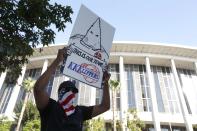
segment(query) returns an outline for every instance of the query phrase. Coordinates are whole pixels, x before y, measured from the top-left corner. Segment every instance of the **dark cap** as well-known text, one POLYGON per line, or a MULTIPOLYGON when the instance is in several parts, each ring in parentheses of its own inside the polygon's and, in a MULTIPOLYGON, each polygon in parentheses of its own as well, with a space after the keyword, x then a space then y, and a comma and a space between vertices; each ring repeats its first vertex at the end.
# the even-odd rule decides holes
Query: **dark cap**
POLYGON ((74 82, 69 81, 65 81, 61 83, 59 87, 58 92, 62 89, 64 88, 66 91, 66 92, 71 91, 75 92, 73 93, 78 93, 78 90, 75 85, 74 82))

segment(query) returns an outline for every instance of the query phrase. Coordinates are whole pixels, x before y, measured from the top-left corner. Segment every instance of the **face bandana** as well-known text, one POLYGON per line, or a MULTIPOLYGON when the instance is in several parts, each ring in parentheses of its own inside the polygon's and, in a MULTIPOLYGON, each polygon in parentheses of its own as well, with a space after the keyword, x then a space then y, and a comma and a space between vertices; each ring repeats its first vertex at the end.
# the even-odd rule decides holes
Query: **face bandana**
POLYGON ((60 105, 61 105, 64 110, 65 114, 68 116, 74 113, 75 111, 74 101, 75 97, 75 93, 71 92, 73 91, 65 92, 65 90, 61 90, 59 93, 59 100, 58 100, 60 105))

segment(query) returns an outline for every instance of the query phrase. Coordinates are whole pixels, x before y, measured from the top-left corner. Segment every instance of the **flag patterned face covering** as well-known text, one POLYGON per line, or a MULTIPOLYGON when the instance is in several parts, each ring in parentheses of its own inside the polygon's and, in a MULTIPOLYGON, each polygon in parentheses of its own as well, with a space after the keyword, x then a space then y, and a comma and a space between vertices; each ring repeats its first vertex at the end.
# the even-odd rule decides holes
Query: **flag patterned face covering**
POLYGON ((62 107, 63 108, 66 115, 67 116, 68 116, 74 113, 75 111, 74 101, 75 97, 75 93, 74 93, 71 91, 66 92, 65 89, 62 89, 61 91, 60 89, 58 101, 59 103, 62 107))

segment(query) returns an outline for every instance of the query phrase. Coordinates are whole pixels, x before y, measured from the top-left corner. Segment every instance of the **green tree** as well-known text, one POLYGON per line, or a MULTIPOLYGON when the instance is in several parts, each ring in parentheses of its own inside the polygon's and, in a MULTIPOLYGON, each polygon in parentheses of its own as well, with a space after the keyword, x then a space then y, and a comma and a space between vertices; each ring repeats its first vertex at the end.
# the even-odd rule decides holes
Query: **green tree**
MULTIPOLYGON (((23 117, 21 123, 21 127, 22 125, 24 130, 24 128, 28 129, 29 125, 33 125, 31 124, 35 123, 35 126, 38 120, 39 122, 40 120, 40 116, 36 106, 32 101, 28 101, 26 106, 25 111, 23 115, 23 117), (36 119, 37 121, 35 121, 36 119)), ((18 117, 16 121, 18 121, 19 117, 21 113, 21 108, 22 110, 23 103, 19 103, 18 105, 17 103, 17 108, 15 108, 15 112, 17 116, 18 117)), ((36 128, 38 126, 34 127, 36 128)))
POLYGON ((105 124, 103 118, 96 118, 98 119, 92 119, 87 121, 86 120, 84 124, 85 130, 86 131, 103 131, 105 126, 105 124))
POLYGON ((145 128, 145 125, 143 121, 142 121, 138 118, 136 109, 130 109, 128 110, 127 121, 127 127, 132 131, 143 131, 141 130, 145 128))
POLYGON ((38 120, 34 119, 36 120, 31 120, 27 121, 24 127, 23 126, 23 131, 40 131, 41 126, 40 125, 40 120, 38 120))
POLYGON ((27 121, 38 120, 40 119, 40 117, 39 113, 35 104, 31 102, 28 102, 24 113, 23 120, 23 122, 25 125, 27 121))
POLYGON ((110 83, 110 87, 112 91, 112 105, 113 119, 113 127, 114 131, 116 131, 116 123, 115 114, 116 100, 116 91, 119 90, 120 86, 120 85, 119 81, 115 80, 110 80, 109 83, 110 83))
POLYGON ((12 123, 13 122, 8 121, 7 117, 1 117, 0 120, 0 131, 10 131, 10 130, 12 123))
POLYGON ((0 0, 0 13, 1 11, 0 20, 0 73, 10 69, 12 73, 11 77, 17 78, 21 72, 21 66, 28 61, 27 58, 33 54, 35 48, 40 44, 44 46, 49 44, 54 43, 55 33, 50 27, 53 26, 59 31, 64 31, 67 22, 72 22, 70 16, 73 12, 71 6, 63 6, 59 4, 55 3, 54 4, 50 4, 49 0, 0 0))
POLYGON ((22 119, 23 119, 23 117, 25 110, 29 97, 29 96, 32 92, 35 82, 36 81, 30 78, 28 78, 24 80, 22 84, 23 89, 24 87, 25 92, 26 92, 24 101, 21 111, 17 124, 16 131, 19 131, 22 119))

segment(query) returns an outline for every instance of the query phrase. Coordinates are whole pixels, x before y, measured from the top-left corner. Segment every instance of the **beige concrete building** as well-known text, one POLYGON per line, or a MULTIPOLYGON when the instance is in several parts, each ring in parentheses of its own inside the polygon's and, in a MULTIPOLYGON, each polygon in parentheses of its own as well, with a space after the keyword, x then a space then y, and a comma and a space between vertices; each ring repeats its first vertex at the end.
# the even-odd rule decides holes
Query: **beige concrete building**
MULTIPOLYGON (((133 108, 137 109, 139 118, 146 123, 146 131, 166 131, 170 130, 177 131, 193 131, 193 125, 197 124, 197 48, 177 45, 168 45, 159 43, 137 42, 128 42, 121 41, 113 43, 110 54, 110 70, 112 77, 110 78, 119 80, 121 84, 120 91, 117 92, 116 99, 116 118, 123 122, 123 130, 127 130, 126 127, 127 110, 133 108)), ((63 45, 53 46, 45 47, 41 53, 37 50, 31 58, 29 58, 29 63, 23 67, 22 74, 18 79, 16 86, 5 83, 6 77, 10 74, 7 72, 2 73, 0 77, 0 115, 5 115, 10 118, 14 118, 14 109, 19 100, 23 99, 23 89, 19 86, 25 78, 29 76, 36 80, 46 69, 49 64, 55 59, 58 49, 63 48, 63 45)), ((79 92, 76 103, 87 106, 97 104, 100 102, 102 95, 102 90, 94 88, 82 83, 78 82, 77 85, 79 89, 79 92)), ((63 81, 69 79, 68 77, 61 75, 58 68, 48 84, 47 91, 52 98, 57 99, 57 86, 63 81)), ((99 117, 105 118, 107 131, 110 127, 109 123, 112 119, 112 110, 110 110, 99 117)))

